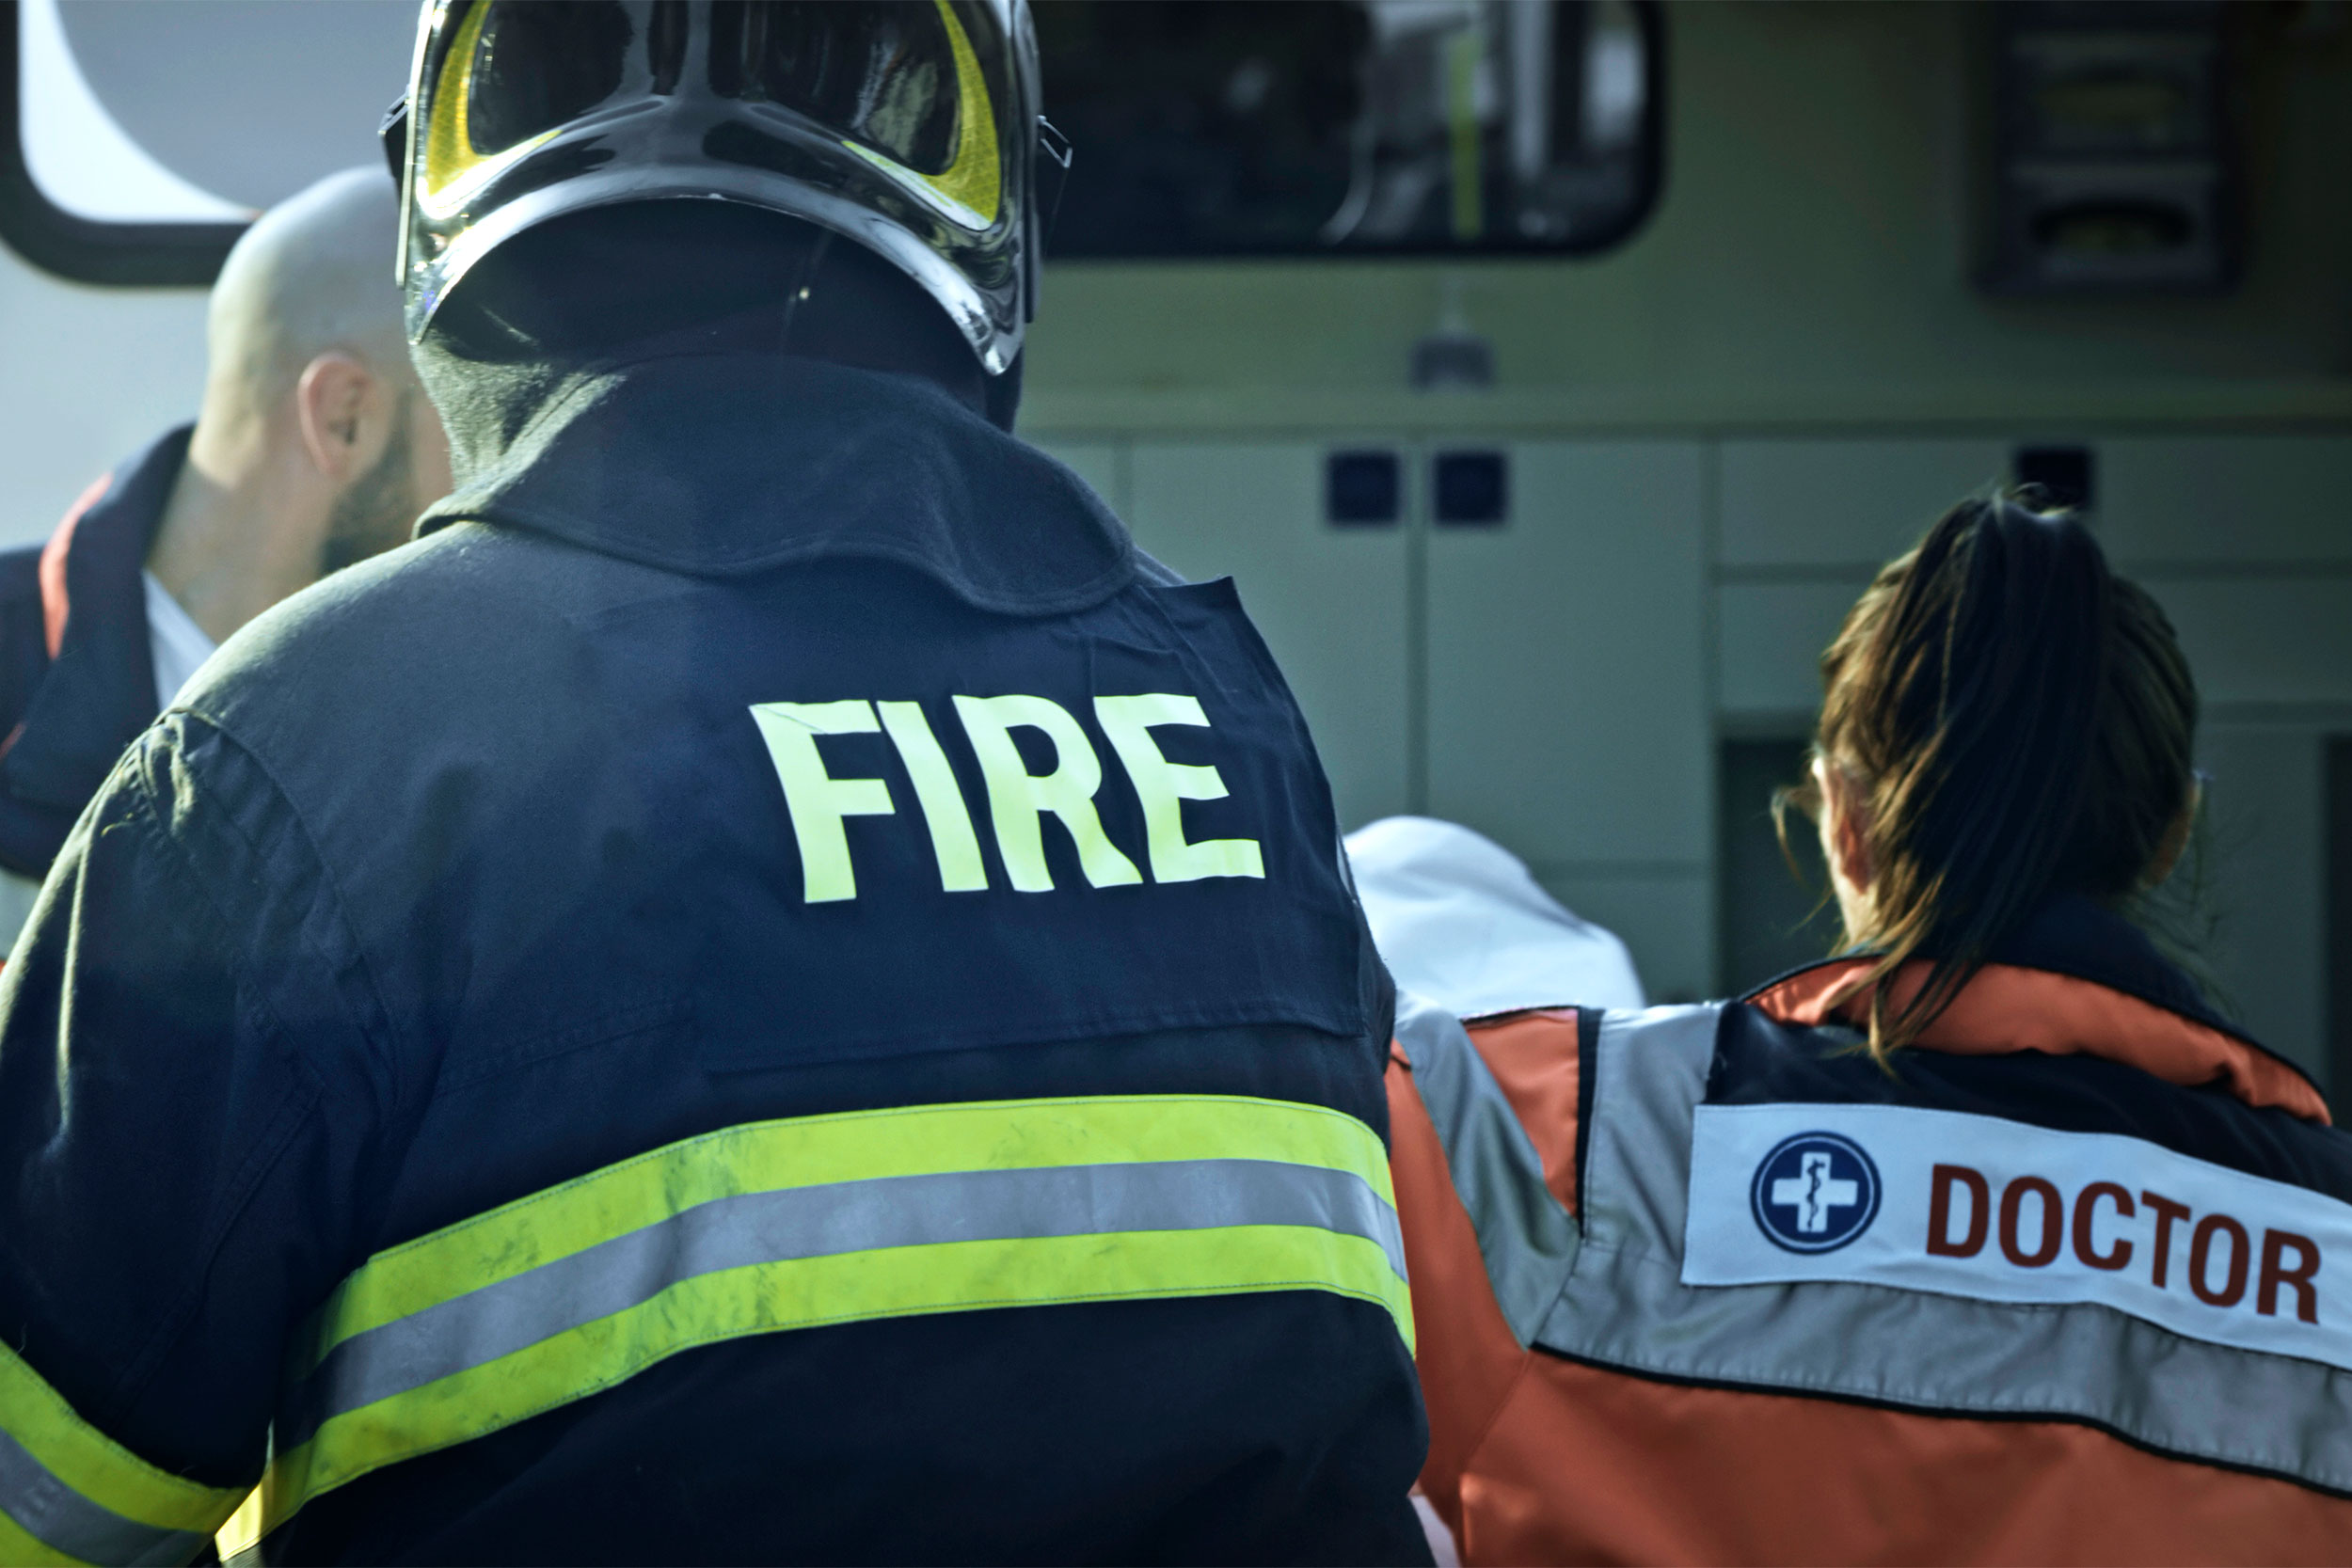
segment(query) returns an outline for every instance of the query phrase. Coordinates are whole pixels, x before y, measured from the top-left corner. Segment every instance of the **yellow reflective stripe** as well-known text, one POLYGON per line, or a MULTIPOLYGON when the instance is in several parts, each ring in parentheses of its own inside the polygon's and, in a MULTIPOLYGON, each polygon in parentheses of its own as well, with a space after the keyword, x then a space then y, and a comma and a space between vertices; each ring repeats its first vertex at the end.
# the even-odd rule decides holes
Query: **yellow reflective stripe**
POLYGON ((1200 1159, 1260 1159, 1322 1166, 1357 1175, 1393 1208, 1386 1152, 1371 1130, 1343 1113, 1291 1102, 1239 1097, 1136 1096, 931 1105, 744 1124, 679 1142, 528 1196, 377 1255, 342 1285, 319 1314, 320 1330, 305 1370, 343 1339, 669 1217, 696 1205, 742 1193, 931 1173, 1200 1159))
POLYGON ((434 87, 426 137, 424 196, 437 197, 483 160, 471 144, 469 123, 469 94, 472 60, 493 0, 476 0, 446 49, 434 87))
POLYGON ((1002 207, 1001 170, 993 101, 984 73, 961 22, 946 0, 934 0, 947 34, 957 71, 958 112, 958 146, 948 168, 935 176, 905 166, 892 156, 845 137, 839 144, 917 195, 933 197, 935 206, 944 204, 958 223, 978 231, 994 226, 1002 207))
POLYGON ((10 1564, 77 1564, 83 1560, 57 1551, 26 1532, 4 1513, 0 1513, 0 1562, 10 1564))
POLYGON ((215 1533, 215 1550, 223 1564, 257 1544, 263 1532, 264 1491, 258 1486, 247 1493, 235 1511, 215 1533))
POLYGON ((895 1248, 769 1264, 686 1280, 634 1308, 577 1327, 491 1362, 327 1420, 310 1442, 275 1461, 264 1483, 264 1511, 273 1527, 309 1498, 389 1464, 469 1440, 612 1386, 673 1354, 692 1347, 754 1334, 878 1319, 1006 1307, 1317 1289, 1375 1302, 1403 1327, 1411 1322, 1406 1289, 1376 1243, 1300 1227, 1248 1227, 1224 1229, 1023 1239, 895 1248))
POLYGON ((1133 1096, 922 1106, 760 1123, 704 1134, 601 1170, 380 1255, 357 1273, 324 1311, 316 1374, 296 1377, 256 1519, 240 1513, 239 1542, 279 1526, 309 1498, 385 1465, 457 1444, 611 1387, 685 1349, 743 1336, 876 1319, 1023 1306, 1314 1290, 1365 1301, 1387 1311, 1409 1349, 1413 1325, 1384 1147, 1369 1128, 1338 1111, 1248 1097, 1133 1096))
POLYGON ((0 1539, 0 1560, 103 1560, 127 1553, 113 1548, 183 1532, 209 1533, 230 1515, 243 1493, 209 1488, 147 1463, 78 1417, 67 1402, 13 1352, 0 1345, 0 1511, 8 1530, 0 1539), (104 1548, 75 1556, 69 1548, 73 1542, 104 1548))
POLYGON ((957 71, 958 89, 959 144, 956 156, 944 174, 923 178, 942 194, 977 214, 986 228, 996 222, 1001 201, 1001 177, 993 100, 968 36, 947 0, 934 0, 948 35, 957 71))
POLYGON ((439 219, 452 215, 495 177, 561 134, 563 126, 549 128, 493 155, 477 151, 471 138, 469 109, 472 63, 482 32, 495 0, 476 0, 446 51, 435 84, 425 135, 425 171, 418 200, 428 214, 439 219))

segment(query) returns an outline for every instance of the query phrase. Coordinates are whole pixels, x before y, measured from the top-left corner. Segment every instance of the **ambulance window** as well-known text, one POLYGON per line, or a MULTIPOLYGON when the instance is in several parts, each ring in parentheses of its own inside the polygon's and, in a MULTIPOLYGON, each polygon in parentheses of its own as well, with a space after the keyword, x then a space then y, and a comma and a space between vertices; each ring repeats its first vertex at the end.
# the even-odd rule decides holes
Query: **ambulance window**
POLYGON ((383 111, 404 89, 419 16, 415 0, 342 0, 327 5, 270 0, 24 0, 0 11, 0 238, 33 262, 80 281, 150 285, 204 285, 252 214, 326 175, 352 166, 383 166, 375 132, 383 111))
POLYGON ((1047 113, 1076 150, 1048 253, 1062 256, 1596 254, 1627 239, 1655 205, 1661 182, 1664 71, 1661 9, 1650 0, 1041 0, 1036 8, 1047 113))
MULTIPOLYGON (((1077 150, 1047 248, 1059 257, 1593 254, 1623 242, 1656 205, 1663 165, 1664 24, 1653 0, 1042 0, 1035 9, 1047 110, 1077 150)), ((206 283, 252 214, 335 169, 378 162, 377 119, 405 85, 418 15, 412 0, 25 0, 0 8, 0 238, 36 263, 80 280, 150 285, 206 283)), ((919 115, 892 129, 920 162, 934 127, 919 115)))

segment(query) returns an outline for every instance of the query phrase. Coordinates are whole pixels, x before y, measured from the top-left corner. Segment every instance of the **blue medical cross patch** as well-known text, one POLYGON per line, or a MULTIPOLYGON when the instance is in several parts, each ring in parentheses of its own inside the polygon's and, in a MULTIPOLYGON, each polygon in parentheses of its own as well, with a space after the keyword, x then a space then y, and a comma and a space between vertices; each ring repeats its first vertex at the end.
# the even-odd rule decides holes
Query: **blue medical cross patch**
POLYGON ((1751 1209, 1759 1229, 1775 1244, 1793 1253, 1820 1253, 1836 1250, 1854 1241, 1867 1229, 1879 1212, 1883 1186, 1877 1168, 1865 1149, 1847 1136, 1826 1132, 1812 1132, 1783 1139, 1758 1165, 1751 1184, 1751 1209))

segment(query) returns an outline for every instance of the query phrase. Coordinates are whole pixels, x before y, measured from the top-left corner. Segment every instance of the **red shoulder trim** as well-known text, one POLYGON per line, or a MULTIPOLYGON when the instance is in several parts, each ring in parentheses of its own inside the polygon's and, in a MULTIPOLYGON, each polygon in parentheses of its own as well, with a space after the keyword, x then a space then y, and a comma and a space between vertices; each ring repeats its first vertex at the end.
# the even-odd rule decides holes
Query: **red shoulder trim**
POLYGON ((76 527, 84 515, 105 496, 111 484, 111 473, 95 480, 75 500, 41 551, 37 572, 42 603, 44 637, 48 657, 54 660, 59 654, 71 610, 66 566, 76 527))
POLYGON ((1578 1009, 1563 1007, 1511 1014, 1468 1025, 1469 1036, 1535 1148, 1542 1164, 1546 1185, 1572 1215, 1580 1213, 1577 1180, 1581 1059, 1578 1009))
POLYGON ((1496 1301, 1473 1226, 1454 1186, 1444 1148, 1406 1062, 1394 1059, 1386 1072, 1396 1206, 1412 1289, 1417 1363, 1424 1391, 1430 1440, 1420 1484, 1458 1540, 1463 1521, 1462 1477, 1532 1355, 1517 1342, 1496 1301))
MULTIPOLYGON (((1987 965, 1977 974, 1915 1043, 1955 1054, 1994 1054, 2032 1050, 2053 1054, 2088 1054, 2126 1063, 2183 1087, 2218 1085, 2250 1105, 2280 1107, 2304 1119, 2328 1124, 2332 1118, 2319 1092, 2295 1069, 2248 1043, 2143 1000, 2074 976, 2008 965, 1987 965)), ((1812 1027, 1835 1020, 1859 1028, 1867 1022, 1867 991, 1833 1006, 1831 999, 1841 986, 1867 968, 1870 958, 1824 963, 1788 977, 1749 999, 1754 1006, 1782 1022, 1812 1027)), ((1930 965, 1916 960, 1904 966, 1893 984, 1898 1006, 1923 986, 1930 965)))

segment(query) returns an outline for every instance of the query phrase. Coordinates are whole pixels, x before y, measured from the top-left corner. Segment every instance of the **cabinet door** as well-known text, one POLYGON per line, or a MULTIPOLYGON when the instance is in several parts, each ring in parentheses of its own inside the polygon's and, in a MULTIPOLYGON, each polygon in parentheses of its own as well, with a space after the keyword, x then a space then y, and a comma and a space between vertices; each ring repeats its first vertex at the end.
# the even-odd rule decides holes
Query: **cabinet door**
POLYGON ((1407 802, 1406 546, 1403 525, 1335 528, 1324 518, 1324 447, 1305 442, 1137 442, 1131 453, 1129 519, 1142 546, 1191 580, 1233 577, 1243 603, 1279 664, 1308 720, 1332 786, 1343 830, 1405 810, 1407 802))
POLYGON ((1652 996, 1697 996, 1712 986, 1712 760, 1706 675, 1700 448, 1694 442, 1521 443, 1507 447, 1509 512, 1500 527, 1432 527, 1428 539, 1428 797, 1431 813, 1475 828, 1518 854, 1570 908, 1619 929, 1652 996))
POLYGON ((1720 449, 1721 564, 1731 570, 1809 568, 1840 570, 1867 579, 1883 562, 1912 546, 1950 505, 2006 477, 2010 451, 2004 443, 1986 438, 1726 440, 1720 449))
POLYGON ((2209 705, 2352 705, 2352 578, 2310 568, 2298 576, 2269 572, 2201 573, 2169 569, 2140 574, 2139 580, 2167 611, 2188 660, 2201 699, 2209 705))
POLYGON ((2325 1079, 2327 851, 2322 736, 2303 726, 2222 722, 2210 725, 2198 740, 2199 762, 2209 773, 2201 832, 2181 886, 2169 887, 2158 909, 2179 912, 2159 928, 2185 941, 2217 990, 2216 1001, 2258 1040, 2325 1079))
POLYGON ((2352 495, 2352 437, 2282 435, 2168 436, 2110 438, 2097 443, 2097 527, 2111 555, 2127 571, 2208 566, 2267 567, 2290 576, 2313 569, 2338 572, 2352 560, 2352 530, 2345 527, 2347 497, 2352 495))

